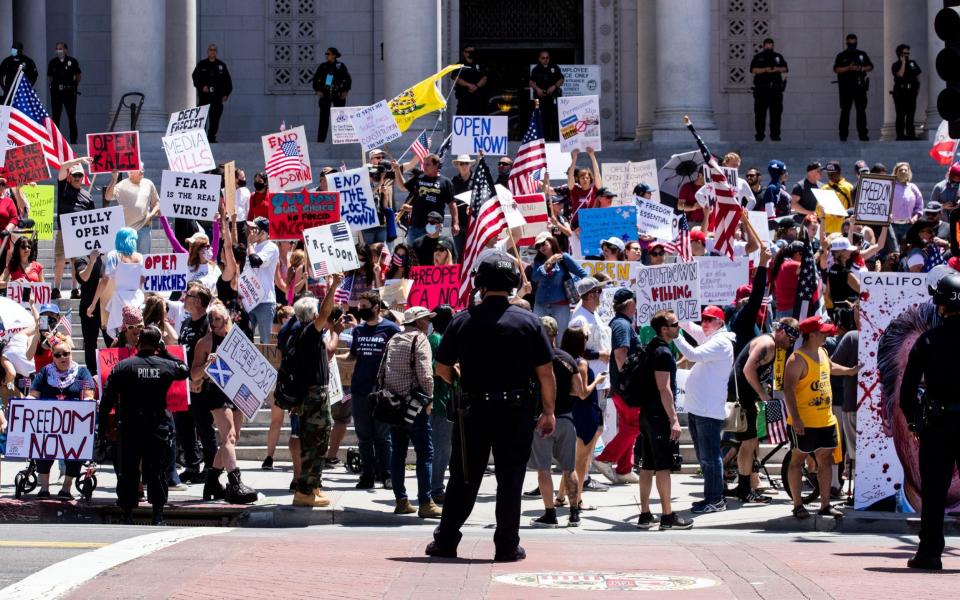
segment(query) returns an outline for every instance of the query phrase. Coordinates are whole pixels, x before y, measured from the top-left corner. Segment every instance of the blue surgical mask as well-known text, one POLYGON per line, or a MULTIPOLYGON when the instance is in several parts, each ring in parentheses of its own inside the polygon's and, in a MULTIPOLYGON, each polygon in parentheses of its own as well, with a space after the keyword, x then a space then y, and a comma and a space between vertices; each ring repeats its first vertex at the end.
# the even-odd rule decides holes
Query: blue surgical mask
POLYGON ((208 247, 203 250, 202 253, 203 260, 208 262, 213 260, 213 249, 208 247))
POLYGON ((425 228, 427 233, 432 235, 438 232, 440 227, 439 225, 431 223, 428 223, 425 228))
POLYGON ((11 52, 11 56, 15 56, 14 57, 18 55, 18 51, 16 48, 12 48, 10 54, 11 52))

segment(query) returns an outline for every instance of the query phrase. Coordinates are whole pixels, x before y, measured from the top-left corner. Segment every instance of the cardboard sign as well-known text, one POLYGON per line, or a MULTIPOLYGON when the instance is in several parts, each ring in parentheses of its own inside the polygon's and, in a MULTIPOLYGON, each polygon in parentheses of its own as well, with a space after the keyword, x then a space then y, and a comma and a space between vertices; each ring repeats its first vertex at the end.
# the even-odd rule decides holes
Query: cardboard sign
POLYGON ((230 161, 223 164, 223 176, 224 188, 223 193, 225 204, 225 214, 229 216, 236 216, 236 168, 235 161, 230 161))
POLYGON ((50 175, 48 166, 40 142, 11 148, 6 151, 2 173, 10 187, 19 187, 34 182, 48 179, 50 175))
POLYGON ((695 260, 699 265, 699 278, 701 301, 704 305, 726 306, 734 303, 737 288, 749 282, 749 258, 740 256, 736 257, 732 260, 726 256, 695 256, 695 260))
POLYGON ((177 112, 171 113, 165 135, 169 136, 173 134, 193 130, 204 129, 205 127, 209 110, 209 105, 185 109, 177 112))
POLYGON ((701 303, 699 281, 699 263, 694 261, 642 267, 637 268, 637 281, 634 287, 634 291, 637 297, 637 312, 636 319, 638 323, 648 323, 653 315, 660 310, 672 310, 680 321, 695 321, 700 319, 701 303))
POLYGON ((589 147, 596 151, 602 150, 599 101, 599 95, 591 95, 578 97, 558 97, 558 114, 561 150, 567 152, 576 149, 584 151, 589 147))
MULTIPOLYGON (((105 388, 107 380, 111 371, 119 362, 136 354, 135 349, 123 347, 125 348, 104 348, 96 350, 97 357, 98 375, 101 390, 105 388)), ((190 404, 189 380, 174 381, 167 393, 166 400, 166 408, 172 412, 188 411, 190 404)), ((166 346, 168 351, 173 357, 185 362, 186 360, 183 346, 179 345, 166 346)))
POLYGON ((163 254, 149 254, 143 256, 143 274, 144 278, 143 287, 144 291, 162 292, 186 291, 188 279, 187 274, 187 267, 188 253, 165 253, 163 254))
POLYGON ((330 107, 330 125, 333 144, 339 144, 358 143, 359 139, 355 130, 350 116, 364 107, 330 107))
POLYGON ((654 238, 670 242, 677 238, 678 217, 669 206, 641 198, 636 201, 637 213, 637 228, 640 235, 648 235, 654 238))
POLYGON ((390 279, 385 281, 380 291, 381 299, 386 302, 391 306, 406 305, 413 281, 410 279, 390 279))
POLYGON ((13 458, 42 459, 91 460, 93 456, 97 403, 93 401, 82 401, 16 398, 9 400, 9 412, 5 456, 13 458))
POLYGON ((848 212, 843 206, 833 191, 829 189, 812 189, 811 191, 817 200, 818 204, 823 210, 826 215, 846 217, 848 212))
POLYGON ((637 208, 633 206, 616 206, 604 208, 582 209, 578 211, 579 219, 581 247, 584 256, 603 256, 600 244, 601 240, 616 236, 625 242, 629 240, 637 240, 637 208))
POLYGON ((118 230, 125 226, 122 207, 113 206, 107 208, 64 214, 59 216, 65 254, 65 258, 72 258, 89 255, 92 250, 99 250, 103 255, 115 248, 115 237, 118 230))
POLYGON ((336 192, 309 192, 305 190, 298 192, 287 192, 268 195, 270 230, 270 238, 274 240, 300 240, 305 229, 340 221, 340 194, 336 192))
POLYGON ((139 131, 127 131, 123 132, 114 132, 87 134, 87 154, 93 159, 89 166, 89 170, 91 174, 119 171, 123 172, 138 171, 141 165, 139 143, 139 131))
POLYGON ((551 142, 545 144, 547 160, 547 170, 551 181, 558 180, 566 181, 567 177, 567 172, 572 161, 570 154, 561 150, 561 144, 558 142, 551 142))
POLYGON ((245 270, 239 274, 238 283, 238 287, 237 291, 239 295, 244 309, 248 312, 252 311, 256 306, 260 304, 267 295, 267 291, 262 285, 258 277, 251 270, 245 270))
POLYGON ((43 304, 47 304, 51 302, 52 293, 50 284, 38 282, 16 281, 7 282, 7 297, 16 302, 25 308, 29 309, 31 302, 39 306, 43 304), (30 289, 29 301, 24 301, 24 288, 30 289))
POLYGON ((892 216, 892 206, 896 179, 892 176, 868 174, 860 176, 857 196, 855 200, 855 218, 857 223, 863 224, 886 225, 890 223, 892 216))
POLYGON ((513 195, 513 199, 519 212, 525 221, 523 228, 523 237, 517 241, 517 246, 528 246, 533 244, 537 235, 549 229, 549 216, 548 209, 544 194, 536 193, 530 194, 513 195))
POLYGON ((634 198, 633 190, 635 186, 641 183, 645 183, 653 189, 650 200, 656 203, 660 201, 656 159, 651 159, 647 161, 619 163, 605 163, 601 164, 602 177, 604 186, 611 190, 619 196, 615 199, 615 204, 630 204, 634 198))
POLYGON ((635 285, 637 277, 636 270, 642 266, 638 263, 613 261, 581 260, 578 264, 592 277, 596 277, 597 274, 602 273, 609 277, 610 281, 607 287, 620 288, 631 288, 635 285))
POLYGON ((345 221, 335 223, 304 230, 303 235, 308 256, 317 277, 322 277, 336 273, 345 273, 360 268, 361 264, 358 259, 350 227, 345 221))
POLYGON ((473 154, 504 155, 508 153, 508 116, 455 116, 452 125, 452 140, 451 153, 456 154, 473 154))
POLYGON ((37 235, 37 239, 48 241, 54 239, 53 234, 55 191, 54 185, 23 186, 20 191, 29 205, 29 217, 35 221, 34 230, 37 235))
POLYGON ((340 219, 349 223, 351 231, 359 231, 380 226, 370 180, 369 173, 365 166, 345 171, 332 173, 326 176, 328 190, 340 192, 340 219))
POLYGON ((277 371, 268 360, 244 334, 240 327, 233 327, 218 348, 215 361, 206 367, 205 371, 212 382, 224 392, 249 420, 253 419, 260 407, 274 388, 277 376, 277 371))
POLYGON ((463 299, 459 293, 460 281, 459 273, 460 265, 452 265, 428 266, 416 266, 411 268, 410 273, 412 284, 407 300, 407 306, 420 306, 430 309, 441 304, 450 304, 456 310, 464 309, 463 299))
POLYGON ((350 116, 351 121, 359 141, 364 150, 368 151, 385 145, 389 142, 401 137, 401 132, 385 99, 375 104, 361 108, 350 116))
POLYGON ((168 162, 169 170, 181 172, 200 173, 213 170, 216 166, 205 130, 201 129, 196 129, 166 136, 161 139, 168 162))
POLYGON ((275 193, 288 190, 304 188, 312 183, 312 172, 307 137, 303 125, 263 136, 261 140, 264 163, 267 164, 281 144, 292 141, 296 143, 297 151, 300 156, 300 167, 287 170, 269 176, 269 191, 275 193))
POLYGON ((212 221, 218 210, 221 177, 217 175, 204 174, 163 170, 161 179, 160 202, 161 214, 169 218, 183 218, 204 221, 212 221))

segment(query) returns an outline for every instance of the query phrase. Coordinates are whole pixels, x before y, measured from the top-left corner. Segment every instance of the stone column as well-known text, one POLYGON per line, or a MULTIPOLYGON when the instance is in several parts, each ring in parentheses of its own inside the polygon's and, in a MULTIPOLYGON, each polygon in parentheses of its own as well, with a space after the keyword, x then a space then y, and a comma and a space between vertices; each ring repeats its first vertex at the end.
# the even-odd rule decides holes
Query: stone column
POLYGON ((639 0, 637 7, 637 20, 638 38, 636 58, 637 68, 637 123, 635 134, 635 141, 649 141, 653 136, 654 115, 657 104, 657 38, 650 29, 656 25, 656 0, 639 0))
POLYGON ((438 29, 440 21, 438 0, 409 0, 402 2, 383 2, 384 81, 385 99, 390 99, 411 85, 438 71, 439 67, 439 42, 438 29))
MULTIPOLYGON (((127 92, 139 92, 145 94, 144 103, 138 121, 138 129, 142 132, 165 132, 169 114, 165 109, 166 13, 166 3, 149 0, 111 0, 111 77, 112 87, 110 111, 111 117, 121 97, 127 92)), ((123 123, 123 116, 117 126, 123 123)))
POLYGON ((13 32, 14 12, 12 3, 8 2, 0 2, 0 51, 6 55, 11 47, 13 42, 13 32))
MULTIPOLYGON (((925 70, 921 77, 921 84, 925 81, 927 86, 926 127, 928 140, 933 140, 939 125, 942 120, 937 109, 937 98, 940 92, 945 86, 944 82, 936 72, 936 56, 944 47, 944 42, 937 35, 934 29, 934 19, 939 10, 943 9, 944 5, 942 0, 927 0, 926 7, 926 41, 927 61, 920 67, 925 70)), ((919 111, 924 109, 918 106, 919 111)))
POLYGON ((197 50, 197 3, 193 0, 166 0, 166 21, 165 32, 166 50, 165 79, 166 83, 165 96, 166 111, 172 112, 196 105, 196 91, 192 83, 191 74, 199 58, 197 50))
MULTIPOLYGON (((883 81, 881 93, 883 100, 883 124, 881 130, 881 140, 895 140, 895 111, 893 96, 889 93, 893 88, 893 76, 890 66, 898 59, 895 52, 897 45, 906 44, 911 47, 911 59, 916 61, 924 72, 922 76, 928 76, 927 67, 925 37, 925 11, 917 10, 916 6, 896 0, 883 0, 883 64, 875 64, 871 79, 875 82, 883 81)), ((921 103, 925 95, 920 93, 915 118, 915 128, 922 124, 925 108, 921 103)))
MULTIPOLYGON (((13 0, 13 42, 23 42, 24 48, 24 54, 34 60, 37 66, 38 78, 34 87, 42 102, 46 103, 48 96, 48 87, 46 83, 46 67, 49 51, 46 38, 46 3, 33 0, 13 0)), ((3 49, 3 56, 9 56, 9 45, 3 49)))

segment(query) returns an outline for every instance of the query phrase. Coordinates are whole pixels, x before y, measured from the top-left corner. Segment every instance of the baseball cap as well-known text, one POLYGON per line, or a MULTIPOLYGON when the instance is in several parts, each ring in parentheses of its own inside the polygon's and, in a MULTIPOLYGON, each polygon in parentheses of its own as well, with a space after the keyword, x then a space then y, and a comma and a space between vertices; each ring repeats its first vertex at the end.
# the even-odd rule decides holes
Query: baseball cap
POLYGON ((636 296, 635 296, 634 292, 627 288, 619 288, 615 293, 613 299, 614 304, 623 304, 631 300, 634 300, 636 296))
POLYGON ((930 201, 924 209, 924 213, 936 214, 942 211, 942 203, 935 201, 930 201))
POLYGON ((576 288, 577 294, 581 297, 597 289, 601 289, 606 285, 591 277, 585 277, 577 281, 576 288))
POLYGON ((435 316, 435 313, 430 311, 424 307, 418 306, 407 309, 403 314, 403 324, 406 325, 411 324, 422 318, 430 317, 431 318, 435 316))
POLYGON ((78 163, 78 164, 73 165, 69 170, 69 174, 71 175, 78 174, 84 174, 84 171, 82 165, 78 163))
POLYGON ((452 251, 452 246, 450 242, 444 239, 440 239, 436 241, 435 249, 443 249, 448 251, 452 251))
POLYGON ((550 233, 546 231, 541 231, 535 238, 534 247, 538 246, 546 242, 549 237, 550 237, 550 233))
POLYGON ((960 161, 959 161, 952 164, 949 170, 949 174, 952 175, 956 175, 960 176, 960 161))
POLYGON ((777 226, 781 228, 792 228, 797 226, 798 224, 795 219, 791 216, 785 216, 780 218, 776 222, 777 226))
POLYGON ((814 316, 803 320, 799 324, 799 331, 803 334, 808 334, 816 332, 831 334, 835 333, 836 329, 833 324, 823 320, 820 316, 814 316))
POLYGON ((749 297, 752 292, 752 285, 748 284, 745 284, 738 287, 735 294, 735 302, 738 302, 745 298, 749 297))
POLYGON ((46 304, 41 304, 39 311, 40 314, 45 313, 50 313, 54 314, 59 315, 61 311, 58 305, 54 303, 50 303, 46 304))
POLYGON ((839 162, 834 160, 835 161, 829 161, 826 166, 824 170, 829 173, 837 172, 837 173, 841 172, 841 167, 839 162))
POLYGON ((701 230, 692 230, 689 235, 691 243, 695 241, 705 244, 706 240, 706 234, 701 230))
POLYGON ((484 287, 493 291, 509 291, 519 286, 520 277, 515 265, 513 257, 501 251, 493 251, 486 254, 476 270, 474 281, 476 287, 484 287))
POLYGON ((657 191, 649 185, 645 183, 641 183, 636 185, 633 189, 633 195, 640 196, 647 193, 651 193, 657 191))
POLYGON ((710 305, 705 308, 701 311, 701 318, 711 318, 723 321, 725 320, 725 315, 723 310, 719 307, 714 305, 710 305))
POLYGON ((623 251, 625 250, 625 243, 618 237, 613 236, 606 239, 601 240, 601 245, 606 244, 618 248, 618 250, 623 251))
POLYGON ((617 197, 617 194, 608 188, 602 187, 597 190, 596 195, 600 197, 605 197, 610 198, 617 197))
POLYGON ((427 221, 434 220, 441 222, 443 221, 443 215, 436 211, 430 211, 427 215, 427 221))
POLYGON ((822 164, 818 161, 813 161, 809 163, 808 164, 806 170, 808 172, 815 170, 823 169, 822 168, 822 164))
POLYGON ((850 242, 846 237, 838 237, 831 242, 830 249, 831 252, 852 251, 856 249, 850 242))
POLYGON ((269 220, 265 217, 257 217, 252 221, 247 221, 247 226, 259 229, 265 233, 269 233, 269 220))
POLYGON ((382 156, 385 154, 383 150, 378 148, 370 151, 368 155, 369 157, 382 156))

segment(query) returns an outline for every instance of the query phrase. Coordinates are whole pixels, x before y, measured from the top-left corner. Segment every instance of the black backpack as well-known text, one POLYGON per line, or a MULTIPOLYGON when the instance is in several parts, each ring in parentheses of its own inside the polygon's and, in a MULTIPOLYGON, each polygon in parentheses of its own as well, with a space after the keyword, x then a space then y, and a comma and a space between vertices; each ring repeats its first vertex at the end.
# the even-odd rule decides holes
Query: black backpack
POLYGON ((619 372, 617 381, 614 390, 624 401, 628 405, 632 407, 639 407, 642 403, 641 398, 648 373, 647 362, 649 352, 642 346, 638 346, 634 352, 628 355, 623 367, 619 372))
POLYGON ((308 388, 303 379, 297 377, 297 373, 301 372, 297 348, 300 337, 305 326, 295 327, 288 337, 282 355, 280 365, 277 371, 277 377, 274 392, 274 402, 280 409, 289 410, 299 407, 303 402, 308 388))

